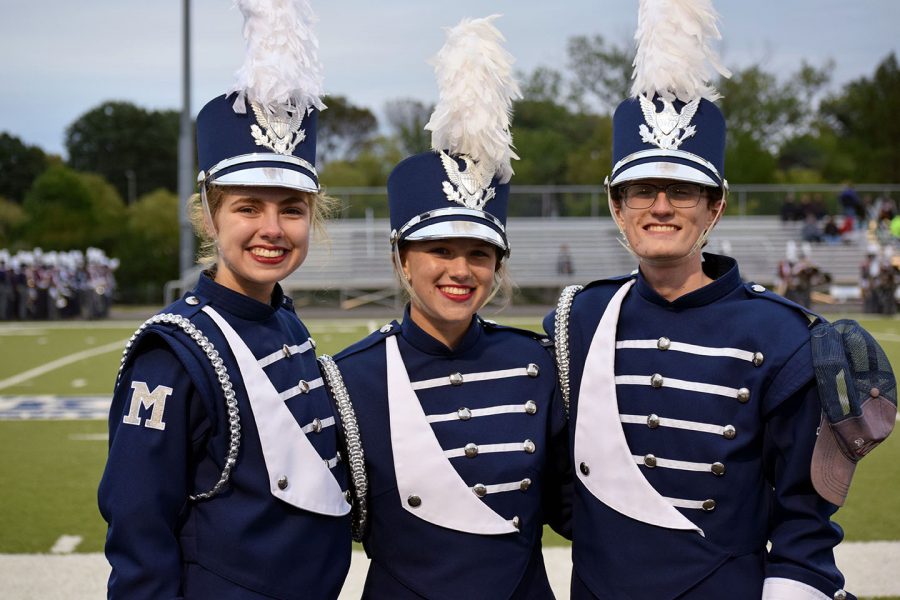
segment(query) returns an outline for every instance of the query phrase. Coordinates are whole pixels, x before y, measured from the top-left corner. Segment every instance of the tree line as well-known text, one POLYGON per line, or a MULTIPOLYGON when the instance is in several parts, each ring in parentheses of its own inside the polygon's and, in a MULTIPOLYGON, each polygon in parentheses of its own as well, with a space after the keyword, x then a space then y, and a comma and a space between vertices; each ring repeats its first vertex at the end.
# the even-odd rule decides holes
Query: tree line
MULTIPOLYGON (((126 298, 156 300, 161 284, 178 275, 177 175, 179 113, 174 110, 149 110, 127 102, 108 101, 83 113, 65 130, 66 161, 0 131, 0 248, 16 249, 39 246, 46 250, 97 247, 122 260, 117 276, 126 298)), ((786 79, 780 79, 758 64, 735 70, 732 78, 719 81, 720 104, 729 128, 726 168, 730 183, 803 184, 854 182, 899 183, 900 175, 900 124, 893 113, 900 104, 900 71, 895 53, 890 53, 868 74, 835 90, 831 84, 832 61, 817 66, 804 63, 786 79)), ((517 154, 515 185, 599 185, 610 168, 612 112, 620 99, 628 96, 633 50, 609 44, 600 36, 579 36, 568 40, 567 63, 560 68, 540 67, 519 76, 525 98, 514 105, 513 133, 517 154)), ((319 170, 326 188, 383 186, 392 167, 407 155, 428 149, 431 135, 423 129, 434 106, 414 99, 394 99, 381 108, 381 121, 370 108, 358 106, 345 96, 329 96, 319 122, 319 170)))

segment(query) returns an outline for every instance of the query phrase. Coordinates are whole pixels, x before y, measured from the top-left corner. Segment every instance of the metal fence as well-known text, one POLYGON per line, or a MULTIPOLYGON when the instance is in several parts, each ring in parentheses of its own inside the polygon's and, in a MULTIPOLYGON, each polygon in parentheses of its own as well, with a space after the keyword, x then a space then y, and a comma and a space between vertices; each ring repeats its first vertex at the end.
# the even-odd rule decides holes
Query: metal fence
MULTIPOLYGON (((599 185, 570 185, 562 186, 512 185, 510 192, 509 217, 595 217, 609 214, 606 191, 603 186, 599 185)), ((777 184, 769 185, 731 185, 727 214, 741 216, 768 215, 778 215, 786 198, 791 194, 799 204, 806 196, 812 201, 820 201, 829 214, 840 214, 838 196, 845 186, 838 184, 777 184)), ((337 218, 388 218, 386 190, 382 187, 334 187, 326 189, 328 194, 340 200, 342 204, 337 218)), ((891 198, 900 199, 900 184, 858 184, 853 187, 862 199, 891 198)))

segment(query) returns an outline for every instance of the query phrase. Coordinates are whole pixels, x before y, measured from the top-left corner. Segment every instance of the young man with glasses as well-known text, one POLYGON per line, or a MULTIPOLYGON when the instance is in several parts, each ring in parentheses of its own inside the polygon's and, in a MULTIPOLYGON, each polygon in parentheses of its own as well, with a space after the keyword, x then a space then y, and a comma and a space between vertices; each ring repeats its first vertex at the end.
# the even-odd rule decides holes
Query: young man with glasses
POLYGON ((718 35, 710 2, 700 0, 700 9, 683 15, 684 3, 641 2, 641 22, 633 96, 620 104, 613 117, 613 170, 607 182, 611 212, 639 268, 634 274, 567 288, 544 326, 555 340, 561 387, 569 417, 575 484, 573 507, 573 599, 647 599, 814 600, 850 598, 832 553, 844 534, 830 519, 837 507, 816 494, 809 470, 821 413, 810 349, 809 317, 802 308, 755 284, 743 282, 735 259, 701 252, 726 206, 728 185, 724 177, 725 122, 707 77, 679 77, 696 66, 677 67, 678 58, 660 56, 661 41, 648 32, 653 22, 662 23, 686 52, 717 66, 707 44, 691 45, 718 35), (649 62, 666 66, 648 73, 649 62))

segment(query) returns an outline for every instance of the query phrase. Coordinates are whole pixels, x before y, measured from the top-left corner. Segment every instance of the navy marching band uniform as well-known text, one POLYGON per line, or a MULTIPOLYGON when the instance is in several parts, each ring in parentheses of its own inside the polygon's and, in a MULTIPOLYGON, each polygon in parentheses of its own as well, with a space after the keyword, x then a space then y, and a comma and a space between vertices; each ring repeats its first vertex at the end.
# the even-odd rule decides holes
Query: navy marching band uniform
MULTIPOLYGON (((758 286, 742 283, 736 263, 730 258, 706 254, 703 270, 716 281, 671 303, 658 295, 640 275, 594 282, 575 295, 568 320, 570 380, 570 431, 577 484, 573 510, 573 598, 760 598, 765 577, 800 581, 831 596, 844 584, 831 553, 843 536, 839 527, 828 520, 836 508, 817 495, 810 482, 809 468, 821 411, 809 349, 809 319, 802 308, 758 286)), ((554 334, 556 312, 545 320, 545 328, 554 334)))
POLYGON ((307 240, 297 231, 285 232, 281 221, 285 197, 296 222, 302 200, 314 212, 320 189, 315 165, 317 109, 322 109, 311 9, 301 0, 277 3, 240 0, 249 55, 232 93, 209 101, 197 116, 198 180, 207 233, 217 247, 215 269, 201 276, 197 288, 143 324, 126 347, 110 413, 110 454, 98 494, 101 511, 109 524, 106 553, 112 568, 108 596, 130 600, 175 598, 229 600, 278 599, 332 600, 338 596, 351 561, 351 524, 348 467, 356 459, 338 454, 344 427, 353 423, 352 406, 333 404, 325 388, 311 338, 275 279, 288 275, 303 259, 307 240), (272 241, 285 259, 270 270, 241 258, 272 241), (255 187, 281 189, 277 208, 264 199, 245 200, 255 187), (236 204, 206 194, 215 186, 237 198, 236 204), (213 218, 227 210, 241 211, 241 221, 213 218), (261 220, 276 211, 277 225, 261 220), (220 239, 219 226, 231 228, 220 239))
POLYGON ((100 488, 100 507, 109 527, 106 552, 114 570, 109 583, 110 596, 126 598, 336 598, 349 568, 350 544, 345 465, 338 459, 336 427, 340 420, 322 384, 311 338, 278 285, 270 306, 219 285, 204 275, 193 292, 162 311, 138 331, 126 350, 110 413, 110 457, 100 488), (234 428, 240 432, 238 451, 232 453, 234 428), (217 485, 227 464, 230 476, 224 486, 217 485), (219 488, 209 499, 202 493, 219 488))
POLYGON ((561 503, 559 477, 566 467, 550 463, 553 455, 564 460, 566 443, 564 418, 558 398, 553 359, 536 333, 496 325, 476 317, 458 347, 451 350, 413 323, 408 313, 401 323, 393 322, 335 356, 355 408, 364 444, 369 488, 369 526, 363 541, 371 562, 364 598, 495 599, 553 598, 543 564, 540 540, 544 521, 559 518, 561 503))
POLYGON ((491 280, 476 279, 467 255, 451 259, 467 261, 453 273, 437 257, 426 263, 434 270, 418 280, 404 271, 404 259, 411 273, 418 273, 403 244, 424 244, 422 253, 453 254, 440 243, 457 238, 475 242, 479 261, 500 270, 509 250, 505 227, 511 170, 509 119, 512 100, 518 93, 511 69, 512 57, 499 45, 503 38, 490 18, 465 20, 450 30, 435 63, 442 94, 429 123, 434 150, 406 158, 394 168, 387 182, 392 232, 390 239, 398 276, 406 278, 412 300, 401 323, 391 322, 334 358, 346 388, 357 414, 368 477, 367 525, 361 538, 371 561, 363 598, 455 600, 549 599, 553 597, 543 563, 540 537, 545 521, 560 527, 565 518, 561 479, 566 476, 567 434, 549 340, 533 332, 499 326, 480 319, 475 302, 487 302, 491 280), (426 296, 439 282, 468 287, 473 301, 451 315, 441 313, 449 306, 426 296), (459 341, 450 348, 443 333, 459 341), (480 90, 474 102, 472 89, 480 90))

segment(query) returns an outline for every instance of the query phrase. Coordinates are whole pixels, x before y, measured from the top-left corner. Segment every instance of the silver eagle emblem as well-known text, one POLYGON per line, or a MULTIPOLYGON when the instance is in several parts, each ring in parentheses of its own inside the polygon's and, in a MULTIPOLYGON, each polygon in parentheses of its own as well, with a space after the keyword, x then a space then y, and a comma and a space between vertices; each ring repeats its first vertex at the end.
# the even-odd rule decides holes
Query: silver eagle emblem
POLYGON ((297 145, 306 138, 305 130, 301 129, 302 122, 305 115, 305 109, 284 105, 278 105, 271 113, 254 101, 251 105, 258 124, 251 125, 251 132, 256 144, 270 149, 279 154, 286 155, 291 155, 297 145))
POLYGON ((443 190, 449 201, 458 203, 468 208, 482 210, 485 204, 495 196, 495 188, 488 186, 493 178, 493 172, 488 172, 466 155, 459 156, 465 163, 465 170, 460 171, 457 161, 441 150, 440 157, 449 181, 443 181, 443 190))
POLYGON ((690 124, 699 106, 700 98, 695 99, 685 105, 680 112, 676 111, 671 101, 661 99, 663 103, 663 110, 656 113, 656 107, 652 101, 642 94, 638 97, 646 124, 639 125, 639 133, 643 142, 653 144, 662 149, 669 150, 677 149, 686 139, 696 134, 696 127, 690 124))

